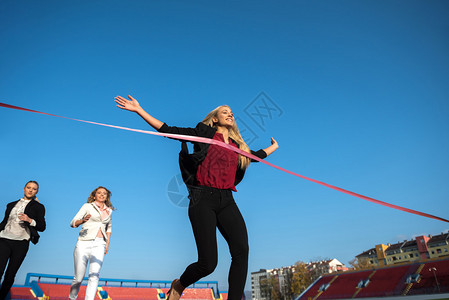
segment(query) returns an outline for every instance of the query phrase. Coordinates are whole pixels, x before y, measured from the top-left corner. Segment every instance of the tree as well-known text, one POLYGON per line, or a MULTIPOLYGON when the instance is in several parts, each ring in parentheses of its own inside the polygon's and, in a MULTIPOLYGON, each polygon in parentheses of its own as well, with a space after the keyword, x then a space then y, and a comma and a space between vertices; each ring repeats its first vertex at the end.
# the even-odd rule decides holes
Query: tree
POLYGON ((369 262, 369 259, 365 257, 362 257, 358 258, 354 258, 353 260, 349 261, 349 264, 356 270, 368 269, 372 267, 371 266, 369 262))
POLYGON ((263 276, 263 277, 261 276, 259 281, 261 293, 262 298, 269 299, 271 299, 272 290, 271 283, 270 275, 267 276, 269 277, 263 276))
POLYGON ((292 270, 290 270, 284 279, 284 286, 283 290, 284 298, 287 299, 293 299, 293 298, 295 295, 291 289, 293 281, 293 274, 292 270))
POLYGON ((293 295, 297 296, 305 290, 306 290, 309 285, 313 283, 313 278, 310 273, 305 263, 301 261, 298 261, 295 265, 295 271, 294 271, 292 276, 290 289, 293 295))
POLYGON ((279 283, 279 279, 277 276, 273 275, 271 275, 268 280, 271 288, 270 299, 273 300, 282 300, 283 298, 283 296, 281 292, 279 283))
POLYGON ((285 300, 292 299, 292 294, 290 291, 290 285, 292 274, 289 272, 281 275, 278 273, 272 274, 267 277, 260 279, 260 285, 262 297, 269 300, 285 300), (282 275, 282 280, 278 277, 282 275), (283 285, 281 287, 281 280, 283 285))

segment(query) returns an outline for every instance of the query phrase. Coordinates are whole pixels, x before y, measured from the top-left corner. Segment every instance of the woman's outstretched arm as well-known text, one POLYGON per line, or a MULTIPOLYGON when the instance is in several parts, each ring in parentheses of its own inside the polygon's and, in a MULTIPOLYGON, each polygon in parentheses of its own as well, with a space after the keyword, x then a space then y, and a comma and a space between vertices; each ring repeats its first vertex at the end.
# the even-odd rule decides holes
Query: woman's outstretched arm
POLYGON ((268 147, 264 149, 262 149, 266 152, 267 156, 271 154, 276 150, 280 147, 279 146, 275 139, 273 138, 271 138, 271 145, 268 147))
POLYGON ((155 129, 158 130, 162 127, 163 123, 149 114, 142 108, 137 100, 132 97, 133 96, 128 95, 129 100, 128 100, 123 97, 119 96, 115 97, 115 101, 118 105, 116 106, 127 111, 135 112, 141 117, 151 126, 155 129))

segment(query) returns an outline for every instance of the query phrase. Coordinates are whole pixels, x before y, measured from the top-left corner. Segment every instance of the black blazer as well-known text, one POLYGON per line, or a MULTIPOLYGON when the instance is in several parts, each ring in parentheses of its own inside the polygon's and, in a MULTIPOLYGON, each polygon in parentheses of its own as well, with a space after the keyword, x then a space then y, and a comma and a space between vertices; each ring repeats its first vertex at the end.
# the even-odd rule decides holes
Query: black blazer
MULTIPOLYGON (((36 226, 30 226, 29 222, 24 222, 28 227, 30 231, 30 239, 33 244, 37 244, 40 237, 38 231, 42 232, 46 229, 45 214, 45 209, 44 205, 33 199, 28 204, 25 208, 24 213, 25 214, 36 222, 36 226)), ((6 209, 4 218, 0 225, 0 232, 4 229, 7 223, 11 211, 14 207, 20 200, 18 200, 8 204, 6 209)))
MULTIPOLYGON (((207 155, 210 144, 205 143, 193 142, 194 146, 194 152, 189 155, 185 141, 182 141, 182 148, 180 154, 179 160, 182 177, 187 186, 197 184, 196 178, 196 174, 198 167, 207 155)), ((212 139, 216 132, 216 129, 201 122, 194 128, 188 128, 168 126, 165 122, 158 131, 160 132, 183 135, 198 136, 212 139)), ((236 173, 234 186, 237 186, 244 177, 245 169, 238 167, 236 173)), ((256 152, 251 150, 250 153, 262 159, 267 157, 266 153, 262 148, 256 152)), ((238 147, 238 143, 232 140, 238 147)), ((258 162, 253 160, 252 160, 254 162, 258 162)))

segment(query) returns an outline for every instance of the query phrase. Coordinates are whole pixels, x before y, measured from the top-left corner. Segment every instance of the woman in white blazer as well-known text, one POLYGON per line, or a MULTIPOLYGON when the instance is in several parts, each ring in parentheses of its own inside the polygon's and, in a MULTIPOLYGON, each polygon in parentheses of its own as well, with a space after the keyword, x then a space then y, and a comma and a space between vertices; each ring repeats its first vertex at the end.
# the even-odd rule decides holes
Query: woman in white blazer
POLYGON ((100 186, 91 192, 86 203, 81 208, 70 223, 71 227, 75 228, 82 224, 82 226, 74 252, 74 262, 75 274, 70 291, 69 299, 73 300, 77 299, 78 293, 86 271, 87 265, 89 262, 89 278, 86 290, 85 300, 93 300, 96 294, 99 278, 99 274, 103 261, 104 255, 108 252, 111 234, 111 216, 114 209, 110 201, 111 193, 107 188, 100 186))

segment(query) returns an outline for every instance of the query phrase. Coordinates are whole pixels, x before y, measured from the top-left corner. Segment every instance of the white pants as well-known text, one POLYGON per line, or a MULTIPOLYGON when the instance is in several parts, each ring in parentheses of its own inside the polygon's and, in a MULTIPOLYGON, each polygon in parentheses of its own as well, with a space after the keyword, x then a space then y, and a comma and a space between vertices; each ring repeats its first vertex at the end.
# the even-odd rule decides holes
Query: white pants
POLYGON ((99 278, 99 274, 103 261, 106 243, 103 238, 97 238, 95 240, 85 241, 78 241, 74 251, 74 261, 75 275, 71 286, 69 298, 71 300, 77 299, 78 293, 86 271, 87 265, 89 261, 89 277, 85 295, 85 300, 94 300, 97 290, 99 278))

